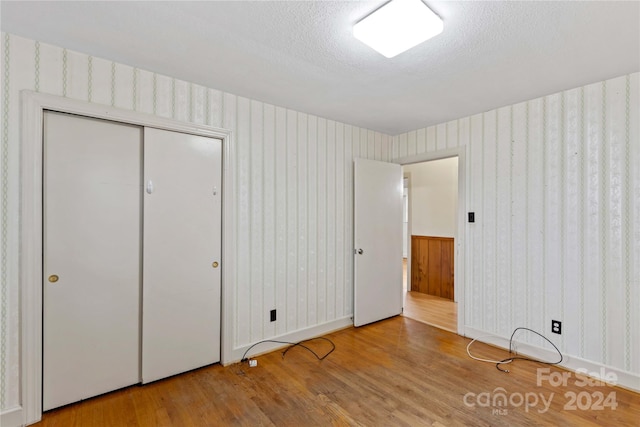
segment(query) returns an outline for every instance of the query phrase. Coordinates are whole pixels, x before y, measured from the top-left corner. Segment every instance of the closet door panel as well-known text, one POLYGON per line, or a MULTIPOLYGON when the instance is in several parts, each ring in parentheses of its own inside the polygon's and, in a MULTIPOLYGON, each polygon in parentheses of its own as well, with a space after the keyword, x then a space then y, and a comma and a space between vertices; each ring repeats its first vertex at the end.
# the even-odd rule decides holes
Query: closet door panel
POLYGON ((143 318, 142 379, 145 383, 220 361, 221 227, 221 172, 222 144, 220 140, 145 127, 144 184, 143 318))
POLYGON ((141 202, 142 128, 107 121, 47 111, 44 116, 43 233, 44 244, 43 269, 43 409, 47 410, 139 382, 140 344, 141 202))

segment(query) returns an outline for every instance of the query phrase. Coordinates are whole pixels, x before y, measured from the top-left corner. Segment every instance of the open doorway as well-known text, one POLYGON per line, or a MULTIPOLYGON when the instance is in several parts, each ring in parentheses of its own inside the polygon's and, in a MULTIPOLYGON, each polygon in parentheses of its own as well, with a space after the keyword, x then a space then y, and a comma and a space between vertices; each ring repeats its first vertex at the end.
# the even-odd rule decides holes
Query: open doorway
POLYGON ((403 166, 403 246, 403 281, 404 315, 422 322, 457 333, 457 299, 454 290, 454 253, 456 246, 455 238, 457 234, 458 218, 458 156, 449 158, 427 161, 403 166))

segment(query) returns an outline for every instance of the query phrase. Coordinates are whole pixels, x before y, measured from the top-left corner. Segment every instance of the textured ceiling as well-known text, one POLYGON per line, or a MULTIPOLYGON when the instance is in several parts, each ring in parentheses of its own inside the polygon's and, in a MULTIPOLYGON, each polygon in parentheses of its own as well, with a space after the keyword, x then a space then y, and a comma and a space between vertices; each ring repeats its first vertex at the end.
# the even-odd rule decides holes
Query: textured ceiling
POLYGON ((596 2, 559 1, 547 2, 483 2, 425 1, 446 23, 443 34, 389 60, 351 37, 351 25, 386 2, 379 1, 139 2, 63 2, 0 2, 2 31, 46 42, 262 101, 372 129, 392 135, 640 70, 640 2, 596 2))

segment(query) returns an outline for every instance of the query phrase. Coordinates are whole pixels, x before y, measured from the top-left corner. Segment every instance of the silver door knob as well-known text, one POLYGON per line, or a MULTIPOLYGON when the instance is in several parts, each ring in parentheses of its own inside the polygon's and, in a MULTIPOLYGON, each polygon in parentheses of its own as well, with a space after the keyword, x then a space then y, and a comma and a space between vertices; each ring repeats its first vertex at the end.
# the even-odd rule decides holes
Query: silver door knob
POLYGON ((358 249, 357 253, 361 255, 363 254, 363 249, 358 249))

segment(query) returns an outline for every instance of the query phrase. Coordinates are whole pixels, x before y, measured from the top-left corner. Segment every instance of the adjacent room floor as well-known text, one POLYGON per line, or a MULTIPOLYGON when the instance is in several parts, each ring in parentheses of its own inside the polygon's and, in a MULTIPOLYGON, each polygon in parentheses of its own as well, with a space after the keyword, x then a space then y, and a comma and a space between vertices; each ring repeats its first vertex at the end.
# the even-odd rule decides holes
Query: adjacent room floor
POLYGON ((407 274, 407 259, 403 259, 403 282, 404 308, 403 315, 412 319, 452 332, 457 332, 457 303, 450 300, 417 292, 406 291, 408 287, 407 274))
POLYGON ((457 332, 457 303, 446 299, 417 292, 405 292, 404 301, 404 308, 403 315, 412 319, 452 332, 457 332))

